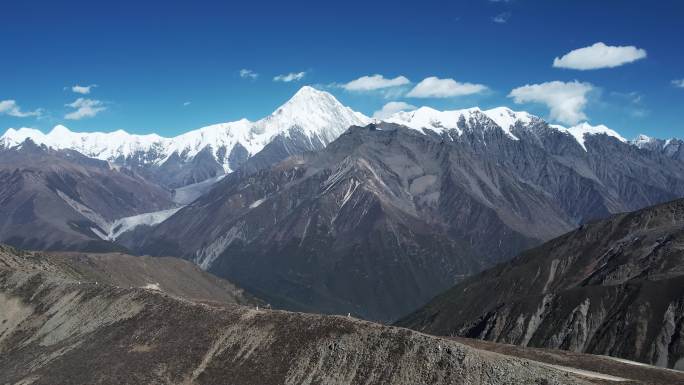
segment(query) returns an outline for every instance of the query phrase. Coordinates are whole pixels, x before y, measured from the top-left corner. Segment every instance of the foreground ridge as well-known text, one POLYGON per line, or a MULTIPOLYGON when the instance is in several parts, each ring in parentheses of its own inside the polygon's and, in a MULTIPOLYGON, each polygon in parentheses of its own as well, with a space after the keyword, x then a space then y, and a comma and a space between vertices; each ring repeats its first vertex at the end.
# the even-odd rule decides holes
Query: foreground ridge
POLYGON ((233 382, 243 384, 323 383, 348 384, 372 383, 377 384, 517 384, 540 383, 591 384, 593 380, 535 362, 475 349, 458 342, 340 316, 325 316, 278 311, 221 303, 208 304, 166 294, 155 288, 125 288, 97 282, 75 280, 47 255, 24 253, 0 246, 0 310, 7 319, 0 326, 0 381, 14 383, 29 381, 33 384, 69 383, 73 384, 114 383, 126 384, 157 383, 197 384, 233 382))

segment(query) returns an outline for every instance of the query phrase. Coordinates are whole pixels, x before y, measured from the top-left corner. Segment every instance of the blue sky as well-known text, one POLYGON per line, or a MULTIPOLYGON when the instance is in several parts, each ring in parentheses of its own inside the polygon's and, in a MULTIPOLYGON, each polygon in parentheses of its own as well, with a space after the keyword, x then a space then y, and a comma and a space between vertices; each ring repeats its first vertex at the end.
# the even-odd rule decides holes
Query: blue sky
MULTIPOLYGON (((60 122, 77 131, 122 129, 136 133, 154 132, 169 136, 209 124, 242 118, 257 119, 266 115, 289 98, 303 84, 325 88, 350 107, 370 115, 391 101, 450 110, 478 105, 485 108, 504 105, 568 124, 585 117, 591 124, 605 124, 630 138, 642 132, 661 137, 684 136, 680 115, 684 105, 684 90, 676 81, 684 79, 684 54, 681 39, 684 34, 684 2, 675 0, 649 1, 518 0, 420 1, 258 1, 242 2, 210 1, 37 1, 5 2, 0 13, 0 32, 3 54, 0 63, 0 117, 0 129, 27 126, 47 131, 60 122), (609 68, 579 70, 571 57, 554 67, 554 59, 599 42, 622 49, 628 62, 609 68), (388 80, 403 76, 411 83, 374 90, 348 90, 343 86, 358 78, 377 74, 388 80), (441 84, 425 84, 423 93, 411 91, 425 78, 454 79, 448 91, 439 93, 441 84), (302 79, 286 82, 273 80, 274 76, 304 72, 302 79), (563 91, 586 102, 567 108, 563 91), (94 85, 88 94, 74 93, 70 87, 94 85), (253 71, 258 77, 240 76, 241 69, 253 71), (561 93, 552 94, 561 82, 561 93)), ((579 52, 574 59, 589 60, 579 52)))

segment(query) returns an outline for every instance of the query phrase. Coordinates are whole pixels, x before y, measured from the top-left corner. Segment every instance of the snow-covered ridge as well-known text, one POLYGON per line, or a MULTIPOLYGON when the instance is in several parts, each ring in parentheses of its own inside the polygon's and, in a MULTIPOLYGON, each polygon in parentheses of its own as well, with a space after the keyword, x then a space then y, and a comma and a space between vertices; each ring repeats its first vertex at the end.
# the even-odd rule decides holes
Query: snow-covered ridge
POLYGON ((298 91, 292 98, 270 115, 253 123, 246 119, 203 127, 171 138, 163 137, 155 134, 145 135, 130 134, 124 131, 83 133, 74 132, 61 125, 56 126, 53 130, 46 134, 37 129, 25 128, 16 129, 10 128, 0 139, 0 147, 16 147, 29 138, 35 143, 58 149, 73 149, 87 156, 108 161, 115 161, 137 156, 145 163, 161 164, 175 153, 190 159, 209 145, 217 159, 222 162, 227 173, 232 170, 227 156, 218 156, 223 146, 227 155, 238 142, 252 155, 258 152, 277 135, 288 135, 294 130, 299 130, 311 139, 317 139, 326 144, 333 140, 351 125, 364 125, 371 122, 369 118, 343 105, 329 93, 306 86, 298 91))
POLYGON ((640 134, 635 139, 631 141, 632 144, 640 148, 645 149, 659 149, 669 151, 677 151, 682 144, 681 140, 676 138, 664 139, 655 138, 640 134))
POLYGON ((467 125, 470 119, 478 120, 479 117, 485 116, 493 121, 513 140, 519 140, 511 133, 511 128, 518 122, 524 124, 528 124, 535 120, 539 120, 539 118, 526 112, 517 112, 504 107, 499 107, 487 110, 482 110, 477 107, 465 109, 449 111, 439 111, 429 107, 422 107, 415 110, 406 112, 404 111, 397 112, 384 121, 399 124, 421 131, 425 129, 429 129, 438 133, 442 133, 446 129, 454 129, 461 134, 461 130, 457 125, 462 116, 467 125))
MULTIPOLYGON (((289 135, 296 129, 313 141, 327 144, 335 139, 351 125, 367 125, 373 120, 343 105, 331 94, 305 85, 292 98, 268 116, 255 122, 246 119, 207 126, 170 138, 154 134, 144 135, 129 134, 124 131, 84 133, 73 132, 60 124, 47 134, 32 128, 9 129, 0 139, 0 148, 18 146, 29 138, 36 143, 59 149, 72 149, 90 157, 115 162, 137 156, 142 163, 161 164, 175 153, 189 160, 208 146, 227 172, 233 171, 228 156, 235 145, 239 144, 245 148, 250 155, 254 155, 278 135, 289 135), (225 157, 220 155, 225 148, 225 157)), ((513 129, 518 123, 524 127, 544 121, 540 118, 524 111, 515 111, 503 106, 486 110, 476 107, 442 112, 429 107, 422 107, 415 110, 398 112, 383 120, 409 127, 425 133, 425 128, 441 134, 446 130, 455 130, 459 135, 463 133, 457 122, 463 119, 467 127, 472 121, 479 122, 483 120, 492 121, 512 140, 519 140, 513 133, 513 129)), ((607 135, 642 148, 658 143, 665 147, 670 142, 651 138, 644 135, 629 143, 617 132, 603 125, 593 126, 585 122, 572 127, 566 127, 553 124, 549 126, 573 137, 582 148, 586 150, 585 142, 587 135, 607 135)))
MULTIPOLYGON (((422 107, 415 110, 397 112, 384 121, 399 124, 424 132, 428 129, 440 134, 446 130, 456 130, 460 136, 463 132, 458 126, 459 119, 463 118, 466 125, 472 120, 480 122, 484 116, 492 121, 509 137, 513 140, 518 140, 511 130, 518 124, 525 126, 536 123, 543 122, 541 118, 523 111, 514 111, 506 107, 499 107, 487 110, 483 110, 477 107, 450 111, 440 111, 427 107, 422 107)), ((593 126, 584 122, 572 127, 568 127, 552 124, 548 126, 572 136, 586 152, 585 140, 587 135, 607 135, 615 138, 623 142, 628 143, 620 134, 604 125, 593 126)))

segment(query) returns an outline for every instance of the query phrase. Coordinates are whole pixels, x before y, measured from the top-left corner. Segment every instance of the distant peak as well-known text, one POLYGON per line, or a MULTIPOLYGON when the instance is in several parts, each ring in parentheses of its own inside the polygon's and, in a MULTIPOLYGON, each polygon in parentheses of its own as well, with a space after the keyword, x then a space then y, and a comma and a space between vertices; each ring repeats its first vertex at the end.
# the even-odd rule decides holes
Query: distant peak
POLYGON ((302 116, 312 114, 327 114, 346 109, 332 94, 327 92, 318 90, 310 86, 304 86, 299 90, 285 103, 276 110, 272 115, 302 116))
POLYGON ((296 92, 284 106, 290 104, 314 103, 315 104, 322 100, 333 100, 337 102, 333 95, 327 92, 316 89, 310 86, 304 86, 296 92))
POLYGON ((439 111, 431 107, 425 106, 421 106, 415 110, 416 113, 423 114, 428 114, 439 113, 439 111))
POLYGON ((318 90, 315 88, 311 86, 306 85, 302 87, 295 93, 295 96, 301 94, 310 94, 325 93, 322 91, 318 90))
POLYGON ((70 134, 73 132, 66 127, 62 125, 56 125, 50 132, 48 135, 52 136, 55 135, 61 135, 70 134))
POLYGON ((586 136, 599 135, 604 135, 612 137, 626 144, 628 141, 615 131, 602 124, 594 126, 585 121, 575 126, 568 128, 556 125, 550 125, 550 126, 568 134, 572 135, 584 150, 587 151, 585 143, 586 136))

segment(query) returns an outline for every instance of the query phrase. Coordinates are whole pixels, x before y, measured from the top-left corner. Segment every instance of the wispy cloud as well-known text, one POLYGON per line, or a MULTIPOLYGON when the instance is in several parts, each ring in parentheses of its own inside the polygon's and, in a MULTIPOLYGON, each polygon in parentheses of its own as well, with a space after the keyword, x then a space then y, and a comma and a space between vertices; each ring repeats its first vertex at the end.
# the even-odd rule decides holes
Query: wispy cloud
POLYGON ((396 87, 409 84, 410 80, 404 76, 398 76, 394 78, 386 78, 382 75, 378 74, 367 76, 363 76, 340 86, 349 91, 369 91, 388 88, 392 87, 396 87))
POLYGON ((304 78, 306 74, 306 72, 302 71, 302 72, 283 74, 274 77, 272 81, 283 82, 289 82, 298 81, 304 78))
POLYGON ((35 117, 41 116, 42 112, 41 108, 33 111, 22 111, 20 107, 15 100, 5 100, 0 102, 0 114, 5 114, 14 117, 26 117, 37 116, 35 117))
POLYGON ((186 107, 190 105, 192 103, 189 101, 187 101, 183 103, 183 106, 186 107))
POLYGON ((571 51, 561 57, 555 57, 552 67, 579 70, 589 70, 605 68, 612 68, 624 65, 647 57, 647 52, 643 49, 638 48, 634 46, 608 46, 601 41, 590 46, 577 49, 571 51))
POLYGON ((591 84, 577 81, 571 82, 552 81, 539 84, 527 85, 513 89, 507 97, 513 98, 515 103, 519 104, 526 103, 540 103, 546 105, 550 110, 550 118, 559 122, 567 124, 574 124, 587 119, 584 109, 587 103, 587 94, 596 88, 591 84))
POLYGON ((671 84, 676 87, 680 88, 684 88, 684 79, 675 79, 677 80, 672 80, 671 84))
POLYGON ((85 118, 93 117, 106 109, 103 102, 98 100, 79 98, 73 102, 65 105, 76 110, 65 115, 65 119, 74 120, 79 120, 85 118))
POLYGON ((621 92, 613 91, 608 94, 610 101, 609 105, 614 108, 617 107, 621 112, 619 113, 625 113, 637 118, 642 118, 647 116, 650 114, 650 110, 645 107, 643 101, 644 95, 636 91, 628 92, 621 92))
POLYGON ((408 103, 399 101, 393 101, 387 103, 379 110, 374 112, 373 117, 380 120, 385 119, 398 112, 403 111, 411 111, 416 109, 417 107, 408 103))
POLYGON ((511 12, 503 12, 493 17, 492 20, 495 23, 502 24, 507 23, 511 16, 512 15, 511 12))
POLYGON ((480 93, 488 90, 487 86, 481 84, 463 83, 450 78, 441 79, 433 76, 424 79, 419 83, 406 95, 407 97, 422 98, 443 98, 468 95, 480 93))
POLYGON ((85 95, 90 93, 92 88, 96 87, 98 86, 94 84, 92 85, 85 86, 75 85, 70 88, 72 92, 85 95))
POLYGON ((239 72, 240 77, 244 79, 250 79, 255 80, 258 78, 259 74, 249 69, 241 69, 239 72))

